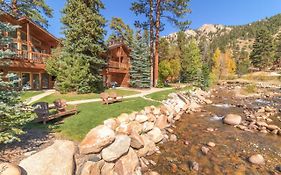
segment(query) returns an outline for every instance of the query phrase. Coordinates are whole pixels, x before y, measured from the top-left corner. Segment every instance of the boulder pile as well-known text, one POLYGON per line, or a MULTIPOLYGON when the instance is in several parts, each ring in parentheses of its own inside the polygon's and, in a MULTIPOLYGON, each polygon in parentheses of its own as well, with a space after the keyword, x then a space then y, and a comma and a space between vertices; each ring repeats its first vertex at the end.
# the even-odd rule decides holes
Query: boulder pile
POLYGON ((138 175, 145 174, 150 175, 159 173, 149 171, 148 166, 150 164, 155 165, 156 163, 151 160, 146 159, 146 157, 155 153, 161 153, 157 144, 163 143, 169 141, 177 141, 177 136, 172 132, 175 127, 174 123, 181 118, 182 114, 188 111, 196 111, 200 104, 212 103, 206 98, 209 94, 199 89, 183 93, 172 93, 167 100, 163 101, 163 105, 159 107, 152 106, 146 107, 141 111, 128 114, 122 114, 118 117, 105 120, 103 124, 92 129, 85 137, 79 145, 74 147, 74 143, 67 141, 56 141, 55 144, 23 160, 20 164, 25 171, 30 175, 44 174, 55 174, 56 169, 61 171, 57 173, 68 175, 74 174, 79 175, 138 175), (33 165, 32 162, 36 164, 36 169, 33 165))
POLYGON ((268 106, 264 107, 260 107, 258 110, 254 111, 245 110, 244 113, 246 116, 245 120, 243 120, 240 124, 235 126, 236 127, 242 130, 253 132, 269 133, 277 135, 281 135, 281 128, 275 125, 271 124, 272 120, 273 121, 270 117, 275 117, 278 112, 279 111, 275 108, 268 106))

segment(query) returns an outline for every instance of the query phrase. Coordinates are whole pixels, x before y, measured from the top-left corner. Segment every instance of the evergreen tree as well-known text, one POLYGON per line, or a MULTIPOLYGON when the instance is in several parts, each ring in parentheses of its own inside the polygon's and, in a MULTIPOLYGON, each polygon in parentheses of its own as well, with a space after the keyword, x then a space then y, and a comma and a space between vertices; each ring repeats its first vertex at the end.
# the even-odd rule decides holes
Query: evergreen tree
POLYGON ((121 18, 119 18, 113 17, 110 24, 110 28, 113 32, 109 37, 108 41, 110 42, 112 40, 120 40, 129 47, 133 46, 132 45, 133 35, 133 30, 128 26, 130 25, 126 25, 121 18))
POLYGON ((26 16, 33 20, 35 22, 43 26, 48 26, 48 22, 46 18, 44 17, 49 17, 50 19, 53 15, 52 16, 53 10, 46 4, 45 0, 0 0, 0 10, 13 15, 14 16, 19 17, 26 16), (43 16, 42 14, 43 12, 43 16))
MULTIPOLYGON (((33 120, 33 116, 30 109, 20 101, 20 92, 15 90, 14 86, 18 81, 15 75, 9 73, 6 77, 0 72, 0 143, 7 143, 12 142, 16 140, 19 141, 18 136, 24 133, 22 129, 25 124, 33 120), (3 78, 11 80, 9 81, 4 81, 3 78)), ((10 32, 14 31, 17 27, 11 25, 0 22, 0 44, 1 46, 9 44, 12 40, 8 37, 2 34, 6 32, 10 32)), ((2 47, 0 50, 0 60, 6 57, 10 57, 13 53, 9 49, 5 50, 2 47)), ((1 64, 10 64, 6 61, 2 61, 1 64)))
POLYGON ((275 40, 275 60, 278 64, 279 63, 281 62, 281 31, 277 36, 275 40))
POLYGON ((161 38, 160 40, 159 49, 159 57, 160 63, 163 59, 164 60, 169 58, 169 51, 170 45, 169 41, 165 38, 161 38))
POLYGON ((101 73, 101 71, 106 62, 101 57, 101 53, 104 52, 104 45, 103 41, 105 33, 104 27, 106 20, 100 15, 100 10, 104 8, 103 3, 99 0, 90 0, 86 1, 82 0, 68 0, 66 6, 63 10, 64 15, 62 19, 64 26, 64 33, 66 38, 64 41, 64 46, 61 59, 58 63, 58 65, 52 66, 57 71, 52 71, 54 76, 57 76, 57 84, 60 90, 64 92, 72 91, 74 90, 80 93, 96 92, 102 90, 103 84, 101 73), (80 69, 79 73, 75 72, 80 69), (74 62, 69 65, 73 60, 74 62), (67 71, 65 69, 67 65, 67 71))
POLYGON ((145 37, 135 36, 133 40, 133 47, 131 53, 131 61, 130 78, 130 82, 132 87, 143 88, 149 88, 151 85, 151 72, 150 67, 149 50, 149 46, 147 45, 145 37))
POLYGON ((253 65, 258 68, 262 69, 267 68, 271 66, 274 60, 274 48, 273 41, 272 37, 268 31, 264 29, 262 29, 258 31, 255 41, 253 45, 253 49, 251 55, 250 54, 250 59, 253 65))
POLYGON ((146 21, 140 22, 141 21, 136 21, 137 26, 141 26, 145 29, 149 27, 150 35, 150 58, 153 64, 153 86, 157 86, 158 76, 159 51, 160 31, 164 29, 164 24, 161 22, 164 18, 176 26, 183 30, 188 26, 190 22, 186 20, 186 15, 190 13, 188 6, 189 0, 175 0, 171 1, 171 0, 167 1, 155 0, 137 0, 132 3, 132 9, 136 15, 144 15, 146 21))
POLYGON ((202 74, 202 63, 201 58, 200 51, 196 42, 195 39, 192 39, 189 43, 184 52, 184 57, 182 61, 181 59, 181 63, 182 69, 181 67, 182 73, 181 77, 183 82, 192 82, 197 84, 200 83, 202 74))

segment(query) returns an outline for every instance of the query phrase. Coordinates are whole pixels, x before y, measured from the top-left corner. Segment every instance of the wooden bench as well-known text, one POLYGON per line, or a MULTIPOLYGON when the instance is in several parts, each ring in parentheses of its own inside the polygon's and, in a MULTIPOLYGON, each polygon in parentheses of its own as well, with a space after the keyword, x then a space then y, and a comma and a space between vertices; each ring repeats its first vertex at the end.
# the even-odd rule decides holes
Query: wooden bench
POLYGON ((45 102, 39 102, 32 105, 33 108, 34 106, 34 111, 36 114, 38 118, 34 120, 36 121, 34 122, 43 122, 43 124, 46 124, 46 122, 59 118, 66 116, 72 115, 77 113, 78 111, 76 107, 73 109, 66 109, 67 105, 66 106, 66 101, 62 100, 56 100, 54 103, 56 111, 56 113, 55 114, 51 114, 50 111, 49 104, 45 102))

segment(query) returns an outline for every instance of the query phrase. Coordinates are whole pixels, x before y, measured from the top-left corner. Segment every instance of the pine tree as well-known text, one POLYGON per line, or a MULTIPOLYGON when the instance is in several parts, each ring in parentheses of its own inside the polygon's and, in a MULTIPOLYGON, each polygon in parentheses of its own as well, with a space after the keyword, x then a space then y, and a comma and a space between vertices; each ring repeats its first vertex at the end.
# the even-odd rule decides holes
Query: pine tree
POLYGON ((264 29, 262 29, 258 31, 255 41, 253 45, 253 50, 250 56, 251 61, 254 66, 258 68, 263 69, 267 68, 271 66, 274 60, 274 48, 273 41, 272 37, 268 31, 264 29))
POLYGON ((131 61, 130 78, 130 82, 132 87, 143 88, 149 88, 151 85, 151 72, 150 67, 149 50, 149 46, 147 45, 145 37, 135 36, 133 40, 133 47, 131 53, 131 61))
POLYGON ((105 28, 105 19, 101 15, 99 11, 105 7, 100 0, 90 0, 86 1, 80 0, 68 0, 66 6, 63 10, 64 17, 63 15, 62 21, 64 25, 64 33, 66 38, 64 41, 64 47, 62 57, 58 65, 54 66, 57 71, 53 71, 57 77, 57 83, 60 90, 66 92, 74 90, 80 93, 96 92, 102 90, 103 84, 101 73, 102 69, 106 62, 101 58, 101 54, 104 50, 104 45, 103 41, 105 33, 104 26, 105 28), (73 64, 67 65, 73 61, 78 64, 73 64), (66 65, 67 67, 68 71, 64 70, 66 65), (82 71, 78 73, 74 71, 80 70, 82 71))
POLYGON ((181 67, 182 72, 182 76, 181 77, 184 83, 185 82, 192 82, 196 84, 200 83, 202 74, 202 63, 201 58, 200 51, 196 42, 195 39, 192 39, 189 43, 184 52, 184 57, 182 61, 181 59, 181 63, 182 69, 181 67))
POLYGON ((278 64, 279 63, 281 62, 281 31, 277 36, 275 40, 275 60, 278 64))
MULTIPOLYGON (((15 90, 14 86, 18 82, 15 75, 9 74, 6 76, 0 73, 0 143, 9 143, 15 141, 15 140, 19 141, 18 136, 24 133, 23 129, 22 129, 25 124, 33 120, 33 116, 31 112, 30 108, 23 104, 20 100, 20 92, 15 90), (11 80, 9 81, 4 81, 3 78, 11 80)), ((6 45, 12 42, 11 38, 4 36, 3 33, 10 32, 14 31, 17 27, 7 24, 0 22, 0 45, 6 45)), ((9 50, 4 50, 3 47, 0 51, 0 60, 6 57, 10 57, 13 53, 9 50)), ((0 63, 3 64, 10 64, 6 61, 0 63)))
POLYGON ((35 22, 43 26, 48 26, 48 22, 46 18, 45 17, 51 18, 53 15, 53 10, 46 4, 45 0, 0 0, 0 9, 5 12, 13 15, 14 16, 19 17, 26 16, 33 20, 35 22), (43 13, 44 15, 41 14, 43 13))
POLYGON ((126 25, 121 18, 119 18, 113 17, 110 24, 110 28, 113 32, 112 33, 109 37, 108 41, 110 42, 112 40, 120 40, 129 47, 133 46, 132 45, 133 35, 133 30, 128 26, 130 25, 126 25))
POLYGON ((171 0, 167 1, 155 0, 135 0, 137 1, 132 3, 132 9, 136 15, 144 15, 145 22, 136 21, 137 25, 145 28, 149 27, 150 33, 150 58, 153 64, 153 86, 157 86, 158 76, 159 50, 160 31, 163 30, 164 25, 163 25, 162 21, 164 18, 182 30, 186 29, 190 22, 186 19, 186 15, 190 13, 188 6, 189 0, 175 0, 171 1, 171 0))

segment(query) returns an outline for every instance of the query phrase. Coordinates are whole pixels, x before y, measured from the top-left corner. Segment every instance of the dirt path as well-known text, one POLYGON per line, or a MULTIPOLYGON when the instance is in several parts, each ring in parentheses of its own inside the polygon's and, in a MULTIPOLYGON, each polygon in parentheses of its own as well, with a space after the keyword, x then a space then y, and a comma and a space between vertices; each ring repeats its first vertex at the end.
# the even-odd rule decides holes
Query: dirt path
MULTIPOLYGON (((280 109, 281 103, 281 96, 263 99, 261 98, 236 98, 231 87, 222 87, 215 93, 213 93, 214 97, 212 98, 213 104, 203 106, 201 112, 190 114, 186 114, 176 124, 175 133, 179 139, 175 142, 170 141, 164 144, 160 145, 161 154, 148 157, 157 164, 148 168, 156 171, 162 175, 168 175, 172 174, 177 175, 189 174, 212 175, 260 175, 267 175, 265 174, 276 175, 281 174, 281 136, 270 134, 265 134, 258 132, 254 133, 240 130, 232 126, 227 125, 222 123, 221 117, 231 113, 238 114, 245 118, 244 109, 255 110, 260 106, 271 105, 280 109), (262 154, 265 160, 265 165, 252 165, 248 160, 249 156, 255 154, 262 154), (204 154, 201 150, 203 146, 210 148, 208 153, 204 154), (215 147, 209 147, 205 144, 209 142, 215 142, 215 147), (195 162, 199 166, 194 169, 195 162), (263 103, 268 100, 271 103, 263 103), (194 170, 198 168, 198 171, 194 170)), ((273 123, 281 128, 281 122, 275 119, 278 116, 274 116, 273 123)), ((275 92, 280 91, 280 89, 270 89, 275 92)))

